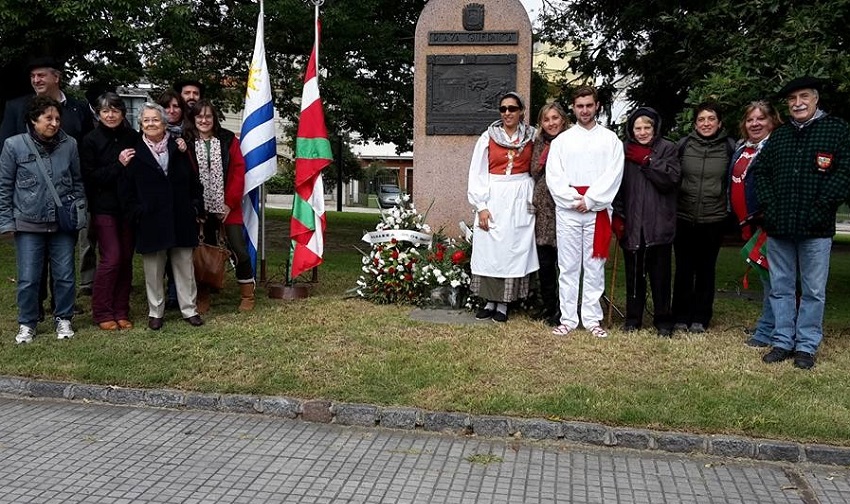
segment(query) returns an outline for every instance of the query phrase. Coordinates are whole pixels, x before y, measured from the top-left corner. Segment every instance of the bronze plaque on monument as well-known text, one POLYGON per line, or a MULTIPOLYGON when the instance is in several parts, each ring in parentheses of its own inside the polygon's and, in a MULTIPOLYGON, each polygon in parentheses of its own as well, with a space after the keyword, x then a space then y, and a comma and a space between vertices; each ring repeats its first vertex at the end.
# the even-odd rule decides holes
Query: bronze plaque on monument
POLYGON ((495 120, 499 118, 497 99, 503 94, 516 88, 517 58, 516 54, 488 55, 428 55, 427 60, 426 111, 426 135, 479 135, 495 120))

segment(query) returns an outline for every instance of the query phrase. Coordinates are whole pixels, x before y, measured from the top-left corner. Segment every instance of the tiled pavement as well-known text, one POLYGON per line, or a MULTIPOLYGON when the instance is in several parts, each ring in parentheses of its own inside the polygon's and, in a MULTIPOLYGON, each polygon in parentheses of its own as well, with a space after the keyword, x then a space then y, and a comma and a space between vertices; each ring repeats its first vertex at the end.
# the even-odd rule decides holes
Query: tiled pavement
POLYGON ((70 401, 0 398, 0 503, 215 503, 577 503, 850 503, 850 469, 797 464, 781 464, 623 450, 452 436, 423 432, 337 426, 249 414, 129 407, 70 401))

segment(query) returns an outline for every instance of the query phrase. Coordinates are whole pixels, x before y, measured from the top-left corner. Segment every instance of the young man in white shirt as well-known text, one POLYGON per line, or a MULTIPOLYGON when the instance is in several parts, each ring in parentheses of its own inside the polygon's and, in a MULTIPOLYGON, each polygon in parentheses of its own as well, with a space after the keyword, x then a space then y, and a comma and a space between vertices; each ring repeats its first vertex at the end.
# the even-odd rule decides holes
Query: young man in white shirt
POLYGON ((556 222, 558 253, 561 324, 552 331, 555 335, 567 335, 579 326, 578 304, 579 282, 583 270, 581 321, 584 327, 597 337, 606 337, 607 333, 601 326, 603 314, 599 301, 604 291, 604 268, 610 246, 612 202, 619 188, 623 173, 624 155, 622 143, 613 132, 598 124, 596 118, 599 108, 598 94, 592 86, 582 86, 573 94, 573 108, 578 124, 558 136, 551 145, 546 167, 547 185, 556 204, 556 222))

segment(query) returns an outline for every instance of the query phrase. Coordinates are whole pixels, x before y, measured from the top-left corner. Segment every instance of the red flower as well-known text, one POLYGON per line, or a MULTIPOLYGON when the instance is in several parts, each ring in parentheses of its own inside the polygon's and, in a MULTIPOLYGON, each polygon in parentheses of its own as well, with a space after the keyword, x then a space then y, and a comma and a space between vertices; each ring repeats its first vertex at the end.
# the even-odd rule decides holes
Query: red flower
POLYGON ((407 281, 411 281, 413 278, 411 274, 405 274, 404 276, 404 280, 407 281))
POLYGON ((393 249, 392 254, 391 254, 393 259, 397 259, 399 255, 399 253, 397 249, 393 249))
POLYGON ((392 244, 397 244, 398 242, 396 238, 392 238, 391 241, 392 244))
POLYGON ((466 256, 463 250, 457 250, 452 254, 451 259, 452 263, 457 265, 458 264, 462 263, 466 258, 466 256))
POLYGON ((443 251, 438 251, 435 255, 437 261, 441 262, 444 258, 444 254, 443 251))

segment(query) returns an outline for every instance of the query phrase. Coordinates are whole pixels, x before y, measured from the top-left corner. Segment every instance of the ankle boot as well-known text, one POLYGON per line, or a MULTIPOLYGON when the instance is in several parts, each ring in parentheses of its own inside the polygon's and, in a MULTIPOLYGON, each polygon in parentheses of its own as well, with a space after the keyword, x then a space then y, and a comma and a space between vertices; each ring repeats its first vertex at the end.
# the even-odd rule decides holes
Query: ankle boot
POLYGON ((205 314, 209 311, 211 302, 209 289, 206 287, 198 286, 197 291, 196 308, 199 314, 205 314))
POLYGON ((241 300, 240 304, 238 308, 239 311, 252 311, 255 305, 254 284, 253 282, 250 283, 240 283, 241 300))

